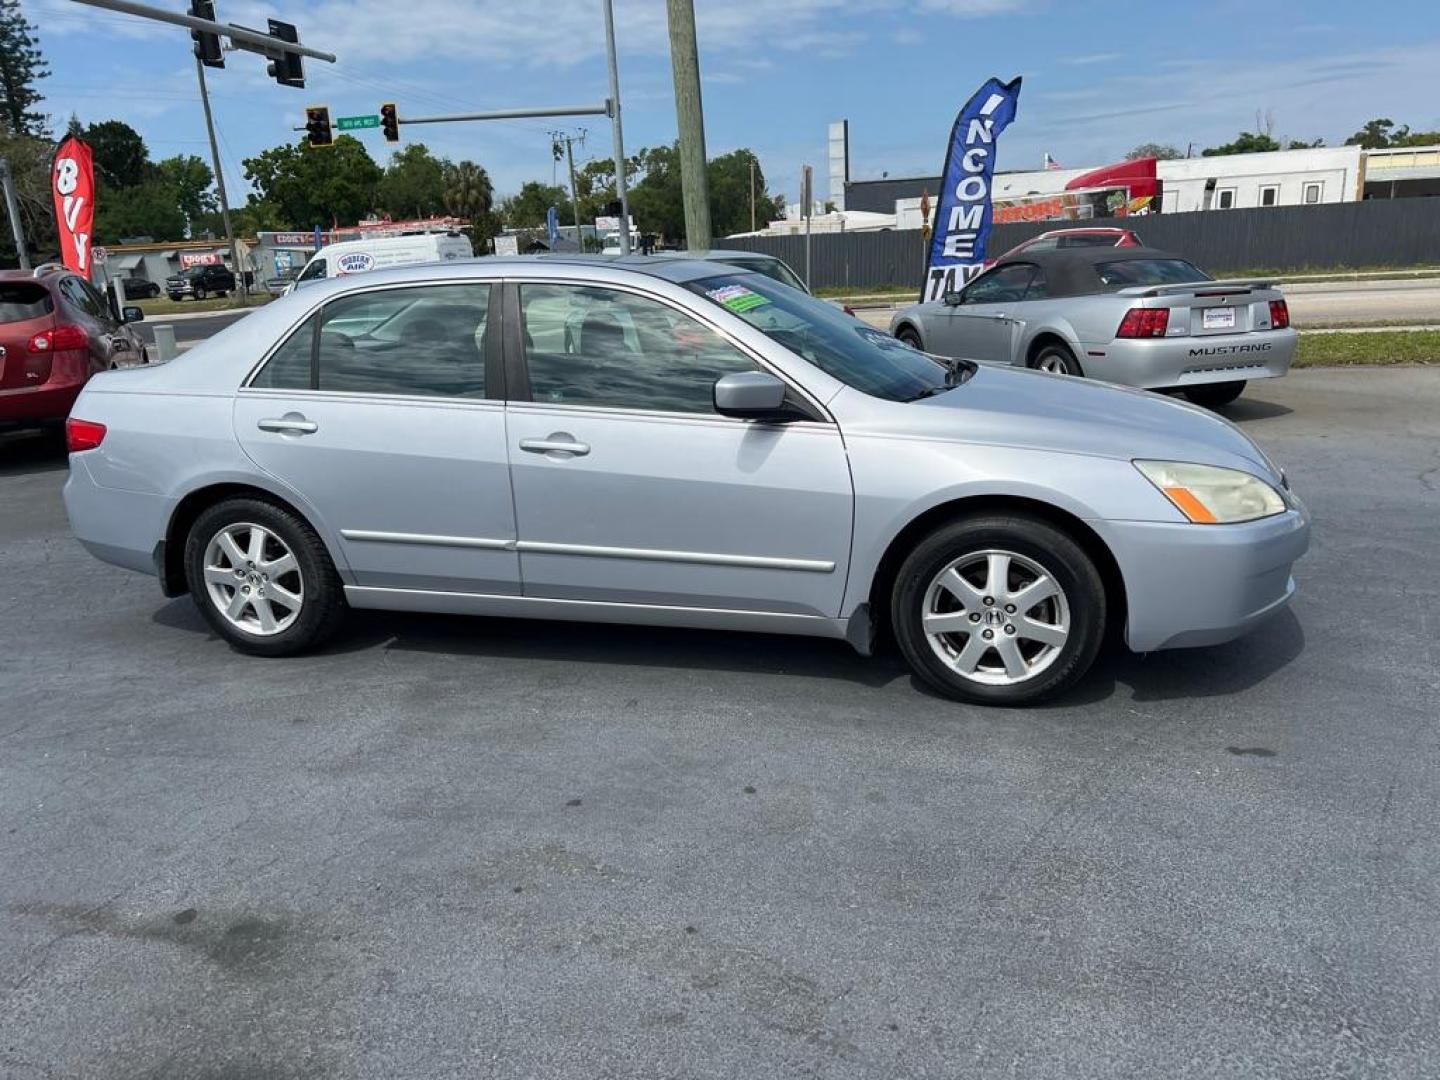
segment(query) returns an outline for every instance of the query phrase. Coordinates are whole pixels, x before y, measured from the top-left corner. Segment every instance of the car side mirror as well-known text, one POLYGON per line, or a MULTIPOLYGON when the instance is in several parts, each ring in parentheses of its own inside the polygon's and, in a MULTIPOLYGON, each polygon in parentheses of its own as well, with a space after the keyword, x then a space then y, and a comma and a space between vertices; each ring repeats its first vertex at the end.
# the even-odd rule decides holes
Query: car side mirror
POLYGON ((143 321, 145 317, 143 309, 138 306, 131 306, 127 305, 122 310, 122 321, 126 323, 137 322, 143 321))
POLYGON ((797 418, 785 405, 786 385, 781 379, 767 372, 737 372, 723 376, 715 382, 713 389, 714 410, 721 415, 745 419, 764 419, 775 420, 797 418))
POLYGON ((942 301, 947 306, 959 306, 964 303, 964 295, 963 291, 948 291, 943 294, 942 301))

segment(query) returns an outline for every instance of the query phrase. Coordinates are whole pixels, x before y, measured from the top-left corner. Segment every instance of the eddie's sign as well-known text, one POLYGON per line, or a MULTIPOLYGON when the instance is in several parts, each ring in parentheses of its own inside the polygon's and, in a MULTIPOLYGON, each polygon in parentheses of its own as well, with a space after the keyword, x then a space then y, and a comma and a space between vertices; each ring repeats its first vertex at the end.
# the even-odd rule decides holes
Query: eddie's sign
POLYGON ((992 190, 997 137, 1016 116, 1022 79, 1018 77, 1005 84, 991 77, 959 112, 951 131, 921 297, 922 302, 941 299, 945 293, 958 290, 984 267, 986 242, 993 223, 992 190))
POLYGON ((94 183, 91 147, 75 136, 69 136, 58 146, 52 166, 52 189, 62 261, 67 268, 88 278, 91 265, 91 243, 94 209, 94 183))

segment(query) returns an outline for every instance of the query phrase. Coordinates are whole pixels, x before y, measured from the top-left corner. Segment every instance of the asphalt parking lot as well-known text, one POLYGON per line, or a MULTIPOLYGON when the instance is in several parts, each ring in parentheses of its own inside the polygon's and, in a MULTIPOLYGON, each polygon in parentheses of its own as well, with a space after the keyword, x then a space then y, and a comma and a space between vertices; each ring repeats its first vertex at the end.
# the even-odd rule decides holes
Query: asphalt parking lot
POLYGON ((210 635, 188 600, 164 601, 154 581, 97 563, 70 538, 59 496, 65 458, 44 438, 0 436, 0 1077, 652 1077, 1436 1077, 1440 1063, 1440 369, 1307 370, 1252 390, 1227 412, 1285 466, 1316 518, 1295 607, 1239 643, 1203 651, 1105 658, 1078 691, 1048 708, 1000 712, 943 702, 917 686, 894 655, 862 661, 839 642, 386 614, 354 616, 336 647, 290 662, 243 659, 210 635))

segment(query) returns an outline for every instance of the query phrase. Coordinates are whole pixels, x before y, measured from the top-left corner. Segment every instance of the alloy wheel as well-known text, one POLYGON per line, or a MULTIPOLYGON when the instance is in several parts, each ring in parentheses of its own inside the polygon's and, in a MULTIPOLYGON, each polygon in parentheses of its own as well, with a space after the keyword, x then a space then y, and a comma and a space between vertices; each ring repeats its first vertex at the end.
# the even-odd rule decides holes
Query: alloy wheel
POLYGON ((222 528, 208 543, 204 559, 204 576, 206 591, 213 605, 230 624, 247 634, 267 637, 281 633, 294 623, 304 603, 304 581, 294 554, 275 532, 253 523, 235 523, 222 528))
POLYGON ((925 593, 921 621, 928 643, 937 657, 963 678, 990 686, 1011 686, 1033 678, 1050 667, 1063 650, 1071 631, 1070 603, 1053 574, 1031 558, 1012 552, 992 549, 968 553, 945 567, 933 578, 925 593))
POLYGON ((1058 374, 1071 374, 1071 368, 1065 357, 1057 351, 1050 351, 1043 355, 1036 364, 1037 368, 1042 371, 1058 374))

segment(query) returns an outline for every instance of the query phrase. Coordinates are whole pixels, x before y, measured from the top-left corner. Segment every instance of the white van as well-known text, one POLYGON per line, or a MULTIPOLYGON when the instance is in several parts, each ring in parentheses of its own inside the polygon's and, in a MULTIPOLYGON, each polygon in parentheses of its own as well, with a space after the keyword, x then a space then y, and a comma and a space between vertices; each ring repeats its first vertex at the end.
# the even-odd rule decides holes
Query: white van
POLYGON ((319 280, 396 266, 474 257, 470 240, 460 232, 448 232, 379 237, 335 243, 322 248, 314 254, 291 287, 291 291, 319 280))

